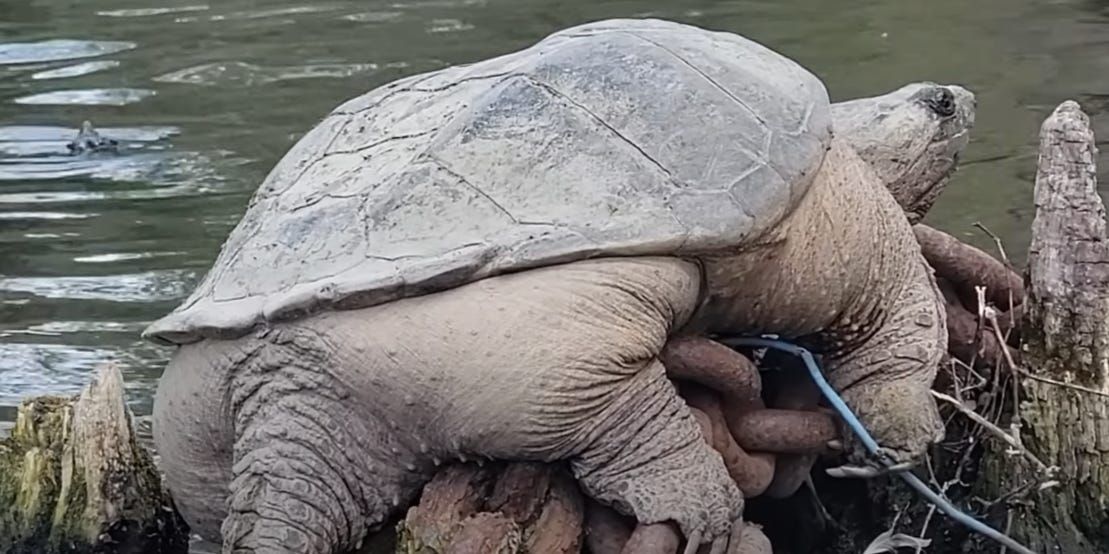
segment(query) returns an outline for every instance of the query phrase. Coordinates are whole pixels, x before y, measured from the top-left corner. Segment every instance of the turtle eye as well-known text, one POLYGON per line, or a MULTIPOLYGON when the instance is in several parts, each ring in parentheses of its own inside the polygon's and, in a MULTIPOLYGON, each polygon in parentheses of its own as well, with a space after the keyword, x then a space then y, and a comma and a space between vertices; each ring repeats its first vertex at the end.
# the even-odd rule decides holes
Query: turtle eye
POLYGON ((945 87, 936 87, 933 92, 924 98, 924 102, 933 112, 942 117, 948 117, 954 114, 956 110, 955 101, 953 93, 945 87))

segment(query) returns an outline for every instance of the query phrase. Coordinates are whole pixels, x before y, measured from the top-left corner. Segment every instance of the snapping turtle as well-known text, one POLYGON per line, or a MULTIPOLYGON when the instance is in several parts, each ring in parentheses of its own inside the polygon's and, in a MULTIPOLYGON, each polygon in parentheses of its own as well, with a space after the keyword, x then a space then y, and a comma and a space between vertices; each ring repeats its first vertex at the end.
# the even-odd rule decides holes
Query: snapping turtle
MULTIPOLYGON (((821 352, 832 383, 897 460, 913 459, 943 432, 928 390, 946 342, 942 302, 903 212, 873 168, 833 128, 833 112, 822 82, 798 64, 746 38, 666 21, 621 19, 584 24, 555 33, 526 49, 482 62, 404 78, 343 104, 296 144, 264 181, 203 282, 180 307, 145 330, 148 339, 177 345, 154 399, 155 437, 169 485, 185 518, 203 536, 222 534, 224 551, 335 552, 354 548, 368 531, 411 502, 442 461, 459 457, 567 461, 587 494, 645 523, 674 520, 693 544, 725 540, 742 513, 742 497, 669 380, 658 355, 670 337, 680 334, 778 333, 821 352)), ((950 99, 958 109, 938 111, 916 96, 899 101, 934 142, 957 144, 970 119, 971 94, 957 87, 922 85, 924 93, 950 99)))

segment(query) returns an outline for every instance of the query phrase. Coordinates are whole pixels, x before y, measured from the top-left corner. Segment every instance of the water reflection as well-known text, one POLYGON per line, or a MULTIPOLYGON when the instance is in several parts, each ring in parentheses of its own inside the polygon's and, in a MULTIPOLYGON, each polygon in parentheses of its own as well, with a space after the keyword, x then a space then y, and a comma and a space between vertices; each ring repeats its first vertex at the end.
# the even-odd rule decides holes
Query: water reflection
POLYGON ((10 343, 0 343, 0 358, 6 361, 0 373, 0 404, 17 405, 21 398, 27 395, 54 394, 71 394, 79 391, 88 382, 88 374, 101 364, 117 360, 121 352, 111 349, 54 344, 30 343, 10 343))
POLYGON ((117 67, 121 64, 115 60, 105 60, 82 63, 54 69, 37 72, 31 75, 31 79, 40 80, 77 77, 117 67))
POLYGON ((17 104, 56 105, 122 106, 138 102, 156 93, 152 90, 147 89, 113 88, 69 90, 44 92, 16 98, 11 101, 17 104))
POLYGON ((178 251, 169 251, 165 252, 147 252, 113 253, 74 257, 73 261, 79 263, 110 263, 123 261, 144 259, 148 258, 178 256, 184 254, 184 252, 178 251))
POLYGON ((345 20, 366 23, 376 23, 385 22, 396 19, 404 15, 403 12, 395 11, 383 11, 381 12, 365 12, 353 14, 348 14, 341 17, 345 20))
POLYGON ((159 15, 201 11, 205 11, 209 9, 209 5, 187 5, 187 6, 152 8, 122 9, 97 11, 96 15, 108 17, 130 18, 133 17, 145 17, 159 15))
MULTIPOLYGON (((43 125, 13 125, 9 126, 0 126, 0 145, 6 144, 29 143, 49 143, 55 145, 57 154, 65 152, 64 144, 73 138, 76 133, 75 128, 43 125)), ((164 140, 180 133, 180 128, 172 126, 114 127, 110 126, 98 126, 97 130, 102 134, 121 142, 147 143, 164 140)))
POLYGON ((467 31, 473 29, 474 25, 455 19, 436 19, 431 21, 427 29, 429 33, 442 33, 467 31))
MULTIPOLYGON (((373 63, 333 64, 313 64, 296 66, 266 67, 239 61, 198 65, 172 72, 152 78, 155 82, 209 85, 258 86, 287 80, 325 78, 343 78, 371 73, 378 70, 380 65, 373 63)), ((391 68, 402 68, 408 65, 402 62, 387 65, 391 68)))
MULTIPOLYGON (((0 211, 0 220, 33 220, 37 219, 46 220, 83 219, 97 216, 99 214, 93 213, 74 213, 52 212, 30 212, 8 211, 0 211)), ((30 238, 55 237, 65 236, 64 235, 51 233, 26 234, 25 236, 30 238)), ((76 234, 71 235, 76 236, 76 234)))
POLYGON ((186 287, 196 281, 195 272, 184 270, 165 270, 134 274, 99 276, 32 277, 18 277, 0 278, 0 298, 25 294, 48 299, 91 300, 101 300, 113 302, 139 302, 172 301, 183 297, 187 291, 186 287))
POLYGON ((210 18, 213 21, 233 20, 240 19, 246 20, 261 19, 283 16, 318 13, 332 11, 340 9, 340 5, 316 5, 296 6, 281 8, 239 11, 224 15, 215 15, 210 18))
POLYGON ((132 49, 137 46, 134 42, 122 41, 100 41, 61 39, 53 39, 36 42, 0 44, 0 65, 37 63, 64 60, 70 60, 112 54, 132 49))

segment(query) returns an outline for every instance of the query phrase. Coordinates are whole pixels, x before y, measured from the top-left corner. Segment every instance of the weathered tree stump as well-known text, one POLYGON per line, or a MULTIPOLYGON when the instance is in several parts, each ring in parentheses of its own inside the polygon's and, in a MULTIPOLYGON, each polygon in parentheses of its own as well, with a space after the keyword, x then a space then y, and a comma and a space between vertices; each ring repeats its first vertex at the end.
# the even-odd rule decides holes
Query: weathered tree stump
POLYGON ((1106 233, 1105 209, 1096 189, 1096 148, 1089 121, 1076 102, 1062 103, 1042 125, 1035 189, 1035 215, 1027 268, 1028 294, 1023 333, 1025 369, 1018 375, 1020 399, 1015 408, 1020 421, 1022 444, 1047 465, 1057 467, 1054 477, 1006 451, 1003 445, 992 446, 986 455, 985 496, 992 498, 1006 497, 1012 534, 1038 552, 1088 553, 1109 551, 1109 237, 1106 233), (1044 488, 1044 483, 1054 479, 1058 484, 1044 488))
POLYGON ((29 399, 21 404, 11 437, 0 443, 0 552, 11 554, 34 553, 171 553, 188 551, 187 527, 173 508, 150 455, 136 441, 131 414, 124 402, 122 376, 113 365, 103 368, 79 395, 72 397, 41 397, 29 399))
POLYGON ((569 554, 580 552, 584 511, 583 498, 575 481, 562 464, 519 463, 457 464, 443 467, 423 490, 419 504, 409 509, 406 517, 398 526, 396 553, 401 554, 569 554))

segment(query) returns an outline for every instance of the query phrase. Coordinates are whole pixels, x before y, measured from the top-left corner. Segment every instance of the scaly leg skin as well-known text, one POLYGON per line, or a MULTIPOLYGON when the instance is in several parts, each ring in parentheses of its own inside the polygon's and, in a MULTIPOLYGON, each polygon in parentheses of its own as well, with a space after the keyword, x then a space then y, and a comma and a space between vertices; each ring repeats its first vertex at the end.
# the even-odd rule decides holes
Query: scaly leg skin
POLYGON ((636 518, 641 525, 674 521, 687 538, 697 544, 727 537, 734 523, 741 518, 744 504, 740 492, 728 474, 721 457, 704 439, 692 414, 668 379, 660 362, 654 359, 634 380, 641 389, 623 396, 623 402, 614 402, 602 417, 593 442, 572 462, 571 467, 586 493, 594 498, 636 518))
POLYGON ((230 407, 235 426, 234 463, 228 506, 229 512, 221 527, 224 553, 268 553, 328 554, 357 549, 369 526, 380 524, 397 505, 411 502, 426 476, 402 472, 411 459, 388 434, 371 421, 353 416, 345 387, 326 372, 326 361, 312 354, 322 351, 311 334, 288 329, 272 334, 251 361, 239 367, 232 381, 230 407), (395 453, 391 463, 375 466, 370 461, 390 458, 368 455, 392 447, 395 453))
MULTIPOLYGON (((898 464, 918 461, 931 445, 944 437, 944 427, 935 401, 929 393, 947 342, 944 310, 941 296, 922 258, 883 325, 864 344, 841 359, 834 360, 829 371, 832 383, 881 447, 898 464)), ((842 432, 851 461, 858 463, 874 462, 853 431, 845 428, 842 432)))

